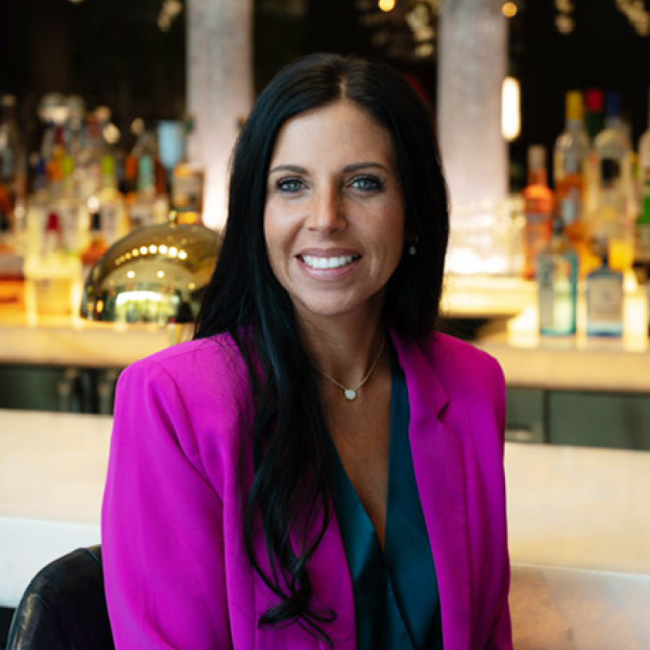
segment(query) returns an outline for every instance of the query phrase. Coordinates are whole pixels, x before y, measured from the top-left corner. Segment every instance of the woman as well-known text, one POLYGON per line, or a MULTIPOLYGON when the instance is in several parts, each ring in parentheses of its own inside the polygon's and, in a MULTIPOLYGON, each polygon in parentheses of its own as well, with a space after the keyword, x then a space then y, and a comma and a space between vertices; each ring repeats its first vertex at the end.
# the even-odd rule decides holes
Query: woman
POLYGON ((468 345, 434 331, 441 291, 448 226, 446 193, 429 113, 400 75, 379 63, 322 54, 308 57, 282 71, 262 94, 240 136, 233 159, 228 222, 218 265, 207 292, 195 339, 132 365, 120 378, 103 519, 106 592, 117 648, 239 649, 378 648, 468 650, 511 648, 503 468, 504 381, 496 361, 468 345))

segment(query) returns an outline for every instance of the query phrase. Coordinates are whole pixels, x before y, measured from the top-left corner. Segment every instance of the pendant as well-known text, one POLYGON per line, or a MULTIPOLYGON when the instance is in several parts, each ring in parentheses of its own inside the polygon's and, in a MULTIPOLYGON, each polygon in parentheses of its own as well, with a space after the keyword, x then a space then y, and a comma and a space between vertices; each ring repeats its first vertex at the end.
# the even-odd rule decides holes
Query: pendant
POLYGON ((344 394, 345 398, 349 401, 354 401, 357 397, 357 391, 353 389, 347 388, 349 389, 345 389, 344 394))

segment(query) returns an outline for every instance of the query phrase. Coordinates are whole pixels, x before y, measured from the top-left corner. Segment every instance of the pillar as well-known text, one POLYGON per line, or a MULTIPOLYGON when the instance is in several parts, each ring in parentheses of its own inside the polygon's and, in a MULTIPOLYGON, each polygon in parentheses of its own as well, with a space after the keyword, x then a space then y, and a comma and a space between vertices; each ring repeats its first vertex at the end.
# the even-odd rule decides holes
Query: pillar
POLYGON ((219 227, 225 222, 227 206, 227 180, 229 160, 241 121, 246 118, 251 107, 253 95, 252 22, 252 0, 187 0, 187 110, 194 117, 195 129, 189 143, 190 158, 202 165, 205 171, 204 220, 209 227, 219 227))
POLYGON ((447 270, 462 272, 507 272, 510 251, 502 250, 510 244, 502 240, 511 220, 506 205, 508 190, 508 158, 507 145, 501 133, 501 97, 502 83, 507 73, 507 21, 501 10, 503 0, 442 0, 439 22, 438 111, 438 134, 444 168, 449 186, 452 210, 452 235, 447 270))

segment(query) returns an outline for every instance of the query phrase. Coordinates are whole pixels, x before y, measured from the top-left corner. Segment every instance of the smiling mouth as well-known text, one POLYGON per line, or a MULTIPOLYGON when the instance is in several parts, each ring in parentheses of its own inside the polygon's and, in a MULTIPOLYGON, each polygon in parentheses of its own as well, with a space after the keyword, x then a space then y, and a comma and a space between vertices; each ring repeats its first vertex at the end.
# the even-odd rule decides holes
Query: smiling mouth
POLYGON ((342 268, 349 265, 356 260, 360 259, 361 255, 348 255, 328 257, 323 257, 308 255, 302 255, 298 257, 309 267, 315 269, 335 269, 342 268))

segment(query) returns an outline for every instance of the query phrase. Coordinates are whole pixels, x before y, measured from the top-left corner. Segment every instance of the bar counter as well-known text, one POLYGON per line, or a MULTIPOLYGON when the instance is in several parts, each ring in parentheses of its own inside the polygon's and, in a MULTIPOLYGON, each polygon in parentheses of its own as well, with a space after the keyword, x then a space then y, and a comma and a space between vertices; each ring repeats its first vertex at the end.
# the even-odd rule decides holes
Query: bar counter
MULTIPOLYGON (((476 344, 497 358, 503 367, 509 387, 650 393, 650 341, 647 330, 647 308, 638 290, 626 296, 625 335, 620 339, 589 338, 580 333, 575 337, 557 338, 541 337, 537 334, 536 284, 515 278, 493 278, 447 276, 441 308, 443 315, 452 319, 483 319, 489 323, 479 331, 476 344)), ((110 368, 119 369, 172 343, 191 337, 192 325, 181 328, 177 326, 161 328, 153 324, 132 325, 89 322, 77 317, 37 317, 33 314, 0 312, 0 364, 52 365, 69 367, 110 368)), ((579 312, 579 327, 584 331, 584 305, 581 301, 579 312)))
MULTIPOLYGON (((506 443, 506 456, 510 547, 512 563, 583 569, 630 574, 650 578, 650 518, 647 513, 650 500, 650 452, 611 450, 513 443, 506 443)), ((15 606, 22 592, 37 570, 53 559, 75 548, 100 542, 100 508, 106 471, 112 422, 111 417, 12 410, 0 410, 0 606, 15 606)))
MULTIPOLYGON (((530 387, 581 390, 650 393, 650 349, 646 337, 625 338, 620 340, 588 339, 584 337, 553 339, 540 337, 530 331, 523 332, 509 331, 506 323, 499 323, 497 327, 488 327, 475 344, 497 358, 503 367, 509 387, 530 387)), ((153 325, 116 325, 69 319, 44 319, 35 324, 0 322, 0 363, 48 365, 118 369, 164 348, 173 342, 189 335, 190 329, 181 334, 153 325)))

